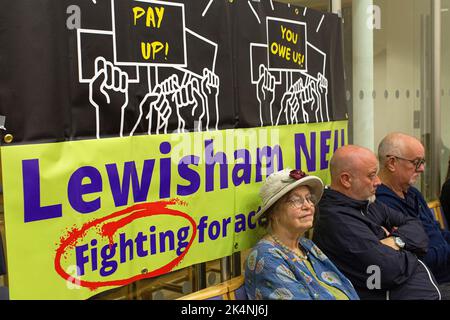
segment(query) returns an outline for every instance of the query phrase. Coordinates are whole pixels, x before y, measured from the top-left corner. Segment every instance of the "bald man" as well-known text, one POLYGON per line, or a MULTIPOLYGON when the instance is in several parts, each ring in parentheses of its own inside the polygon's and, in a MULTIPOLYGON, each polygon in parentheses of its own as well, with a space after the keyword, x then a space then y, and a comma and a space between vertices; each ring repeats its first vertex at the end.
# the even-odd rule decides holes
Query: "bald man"
POLYGON ((435 219, 428 207, 426 201, 418 189, 413 186, 418 178, 425 170, 425 150, 421 142, 414 137, 401 133, 391 133, 382 140, 379 146, 378 155, 381 167, 379 176, 383 184, 377 190, 377 199, 392 208, 401 212, 406 216, 417 218, 421 221, 425 231, 430 239, 426 256, 424 258, 424 262, 429 266, 437 280, 444 300, 450 300, 450 232, 446 230, 441 230, 439 224, 435 219))
POLYGON ((424 264, 416 256, 425 254, 428 240, 419 221, 394 210, 375 200, 376 189, 381 184, 378 175, 378 162, 373 152, 361 147, 349 145, 338 149, 331 159, 330 166, 332 182, 330 188, 326 189, 319 205, 319 211, 312 239, 352 282, 361 299, 393 300, 420 299, 433 300, 440 299, 440 294, 433 277, 424 264))

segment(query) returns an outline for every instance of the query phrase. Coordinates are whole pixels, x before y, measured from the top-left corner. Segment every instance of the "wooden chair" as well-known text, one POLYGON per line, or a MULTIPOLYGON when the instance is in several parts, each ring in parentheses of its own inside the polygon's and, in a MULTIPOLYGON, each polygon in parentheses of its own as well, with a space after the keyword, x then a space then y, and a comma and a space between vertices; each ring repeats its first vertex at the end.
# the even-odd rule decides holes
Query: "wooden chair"
POLYGON ((182 297, 176 300, 247 300, 244 285, 244 276, 242 275, 237 277, 236 277, 218 284, 201 290, 182 297))
POLYGON ((439 200, 435 200, 435 201, 430 202, 429 201, 428 206, 431 210, 435 219, 439 222, 441 229, 445 230, 448 229, 447 221, 446 221, 445 217, 442 213, 441 205, 439 200))
POLYGON ((179 298, 176 300, 229 300, 228 297, 228 286, 227 282, 223 282, 213 286, 200 290, 179 298))
POLYGON ((243 275, 230 279, 229 290, 229 300, 248 300, 245 289, 244 284, 244 277, 243 275))

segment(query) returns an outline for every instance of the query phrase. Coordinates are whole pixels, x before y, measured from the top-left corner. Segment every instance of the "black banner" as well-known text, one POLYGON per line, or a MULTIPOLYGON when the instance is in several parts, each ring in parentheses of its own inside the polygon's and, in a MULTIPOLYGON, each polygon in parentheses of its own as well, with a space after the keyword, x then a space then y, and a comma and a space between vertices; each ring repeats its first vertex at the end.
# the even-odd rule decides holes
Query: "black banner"
POLYGON ((0 125, 1 134, 14 134, 14 143, 25 143, 170 133, 333 121, 346 119, 346 108, 340 19, 335 15, 267 0, 256 1, 200 0, 170 1, 128 0, 16 0, 0 1, 0 115, 5 117, 0 125))

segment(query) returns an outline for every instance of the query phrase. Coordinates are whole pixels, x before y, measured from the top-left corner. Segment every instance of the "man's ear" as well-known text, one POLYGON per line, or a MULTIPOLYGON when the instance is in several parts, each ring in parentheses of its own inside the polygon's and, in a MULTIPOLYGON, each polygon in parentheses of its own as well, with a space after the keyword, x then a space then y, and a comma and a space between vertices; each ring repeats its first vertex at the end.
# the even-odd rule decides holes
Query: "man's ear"
POLYGON ((385 161, 384 166, 389 172, 394 172, 396 170, 395 165, 396 159, 394 157, 390 157, 385 161))
POLYGON ((341 184, 344 188, 349 189, 351 188, 351 179, 352 179, 349 173, 345 172, 342 172, 340 176, 340 180, 341 184))

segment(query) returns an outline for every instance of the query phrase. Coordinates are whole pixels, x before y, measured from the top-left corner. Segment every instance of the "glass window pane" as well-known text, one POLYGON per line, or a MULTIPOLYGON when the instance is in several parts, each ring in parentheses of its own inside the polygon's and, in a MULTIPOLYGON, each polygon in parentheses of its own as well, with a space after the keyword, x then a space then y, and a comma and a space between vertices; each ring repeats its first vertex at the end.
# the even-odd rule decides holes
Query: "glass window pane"
MULTIPOLYGON (((431 156, 429 146, 431 127, 431 70, 432 31, 431 16, 432 0, 356 0, 358 1, 342 1, 342 12, 344 20, 344 52, 351 124, 351 141, 356 144, 365 146, 376 152, 379 143, 385 135, 391 132, 403 132, 419 138, 425 144, 427 157, 431 156)), ((429 172, 427 170, 417 186, 427 195, 429 172)))
POLYGON ((450 55, 450 40, 448 36, 448 33, 450 29, 450 0, 442 0, 441 4, 442 8, 441 13, 442 22, 441 29, 442 34, 441 37, 442 44, 441 59, 441 83, 442 87, 441 108, 441 133, 442 143, 441 158, 440 160, 441 166, 440 170, 441 174, 441 183, 445 182, 448 171, 450 156, 450 78, 450 61, 448 58, 450 55))

